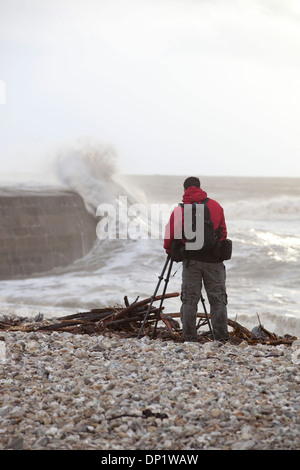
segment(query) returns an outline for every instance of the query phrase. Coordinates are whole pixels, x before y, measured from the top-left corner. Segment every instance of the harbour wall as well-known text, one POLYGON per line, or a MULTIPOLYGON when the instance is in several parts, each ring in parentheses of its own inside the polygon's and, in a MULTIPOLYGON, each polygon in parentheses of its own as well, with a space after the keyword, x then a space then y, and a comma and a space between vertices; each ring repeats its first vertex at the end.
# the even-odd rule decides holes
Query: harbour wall
POLYGON ((89 253, 96 240, 96 218, 86 210, 83 199, 76 193, 69 191, 52 189, 37 191, 24 191, 10 188, 9 190, 0 190, 0 279, 13 279, 20 276, 27 276, 48 271, 53 268, 66 266, 89 253))

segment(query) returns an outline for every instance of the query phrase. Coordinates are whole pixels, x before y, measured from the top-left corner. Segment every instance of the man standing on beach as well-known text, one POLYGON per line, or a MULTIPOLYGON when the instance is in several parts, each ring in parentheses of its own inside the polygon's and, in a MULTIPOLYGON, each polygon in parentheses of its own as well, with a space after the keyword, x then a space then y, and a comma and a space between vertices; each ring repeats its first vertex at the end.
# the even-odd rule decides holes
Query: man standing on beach
MULTIPOLYGON (((213 332, 215 340, 225 342, 229 340, 227 316, 226 272, 224 263, 217 258, 211 251, 204 247, 199 250, 189 251, 188 259, 183 260, 182 284, 181 299, 182 303, 181 310, 181 319, 183 327, 184 341, 197 341, 197 335, 196 324, 198 304, 201 297, 202 281, 205 288, 210 306, 210 312, 213 332)), ((209 210, 213 229, 218 233, 218 237, 220 241, 227 239, 227 231, 223 209, 218 202, 207 197, 207 193, 200 188, 200 180, 196 177, 189 177, 184 182, 184 193, 182 201, 185 204, 201 203, 205 200, 209 210)), ((183 210, 182 206, 178 206, 173 211, 166 227, 164 243, 164 247, 167 253, 170 254, 172 242, 175 238, 176 226, 176 220, 183 221, 183 217, 176 218, 176 211, 183 210)))

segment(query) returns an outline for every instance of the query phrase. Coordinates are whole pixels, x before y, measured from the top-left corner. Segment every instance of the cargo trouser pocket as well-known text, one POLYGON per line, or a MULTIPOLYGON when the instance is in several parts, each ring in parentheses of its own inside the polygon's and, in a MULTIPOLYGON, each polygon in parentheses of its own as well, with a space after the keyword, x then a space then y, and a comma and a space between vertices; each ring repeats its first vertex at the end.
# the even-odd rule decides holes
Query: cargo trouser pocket
POLYGON ((205 287, 209 301, 211 305, 227 305, 226 280, 226 269, 223 263, 214 263, 209 264, 207 263, 205 267, 203 278, 205 287))

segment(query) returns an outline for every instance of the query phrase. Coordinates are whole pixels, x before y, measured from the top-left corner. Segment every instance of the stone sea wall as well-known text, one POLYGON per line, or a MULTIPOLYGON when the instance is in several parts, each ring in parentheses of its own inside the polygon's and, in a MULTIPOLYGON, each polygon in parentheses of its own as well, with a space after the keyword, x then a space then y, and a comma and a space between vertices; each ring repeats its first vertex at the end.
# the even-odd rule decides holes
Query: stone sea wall
POLYGON ((96 239, 96 218, 86 210, 83 199, 77 194, 73 192, 55 189, 35 191, 28 191, 13 189, 0 191, 0 279, 12 279, 17 276, 44 272, 56 267, 66 266, 87 254, 92 248, 96 239))

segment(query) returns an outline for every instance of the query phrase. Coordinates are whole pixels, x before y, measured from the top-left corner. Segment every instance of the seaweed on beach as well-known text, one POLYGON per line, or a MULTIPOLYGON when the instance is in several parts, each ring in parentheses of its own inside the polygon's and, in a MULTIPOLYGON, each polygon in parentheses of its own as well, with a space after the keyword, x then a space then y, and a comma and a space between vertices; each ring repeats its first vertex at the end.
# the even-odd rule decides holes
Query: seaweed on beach
MULTIPOLYGON (((102 334, 114 334, 123 337, 137 337, 147 313, 146 321, 143 327, 143 335, 178 342, 183 342, 182 328, 176 318, 180 318, 180 313, 163 313, 164 308, 157 308, 151 303, 161 299, 161 296, 151 297, 141 300, 137 299, 130 304, 126 295, 123 306, 112 306, 93 309, 89 311, 80 312, 51 319, 45 319, 41 313, 34 320, 15 316, 4 316, 0 318, 0 331, 13 331, 20 330, 24 332, 40 331, 47 332, 69 332, 75 334, 97 335, 102 334), (161 326, 153 328, 158 319, 161 326)), ((230 340, 234 345, 245 341, 250 344, 258 344, 277 345, 281 344, 290 345, 298 338, 289 334, 280 336, 264 328, 258 316, 258 324, 251 331, 235 320, 228 319, 230 340)), ((200 330, 207 325, 210 314, 198 312, 198 320, 197 329, 199 342, 213 341, 209 331, 200 330)), ((165 299, 179 296, 179 293, 165 294, 165 299)))

